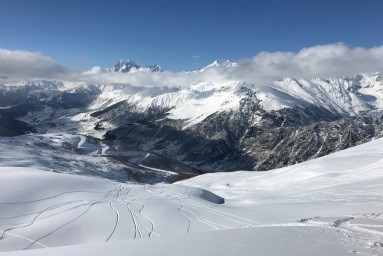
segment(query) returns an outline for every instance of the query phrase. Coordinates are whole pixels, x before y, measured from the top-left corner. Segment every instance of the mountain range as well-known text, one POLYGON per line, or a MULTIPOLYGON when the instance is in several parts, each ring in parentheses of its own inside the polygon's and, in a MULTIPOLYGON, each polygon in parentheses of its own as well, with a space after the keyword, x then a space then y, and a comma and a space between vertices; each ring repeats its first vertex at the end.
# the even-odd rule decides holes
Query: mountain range
MULTIPOLYGON (((0 255, 66 255, 70 254, 115 255, 180 255, 251 255, 255 253, 264 255, 383 255, 382 194, 383 138, 375 139, 382 136, 383 76, 379 72, 342 78, 316 79, 286 78, 268 83, 210 79, 206 80, 196 79, 178 86, 143 83, 94 83, 81 81, 33 80, 0 84, 0 206, 0 255)), ((89 73, 133 79, 144 76, 168 76, 169 72, 142 67, 131 61, 120 61, 111 69, 92 68, 89 73)), ((201 70, 183 72, 183 76, 195 75, 224 67, 235 67, 236 63, 217 61, 201 70)))
MULTIPOLYGON (((0 135, 11 136, 32 132, 43 133, 61 132, 86 135, 111 143, 121 143, 136 150, 152 153, 202 172, 245 170, 262 171, 293 164, 324 155, 369 141, 382 135, 383 85, 383 73, 374 73, 342 78, 312 79, 286 78, 266 84, 260 84, 241 81, 195 81, 187 86, 171 87, 161 87, 150 85, 135 86, 128 84, 98 84, 82 82, 37 80, 0 84, 0 135)), ((102 72, 130 72, 134 69, 146 68, 153 72, 158 72, 162 70, 158 65, 140 66, 133 62, 120 60, 115 66, 102 72)), ((235 63, 228 61, 222 62, 216 61, 203 69, 222 65, 235 67, 235 63)))

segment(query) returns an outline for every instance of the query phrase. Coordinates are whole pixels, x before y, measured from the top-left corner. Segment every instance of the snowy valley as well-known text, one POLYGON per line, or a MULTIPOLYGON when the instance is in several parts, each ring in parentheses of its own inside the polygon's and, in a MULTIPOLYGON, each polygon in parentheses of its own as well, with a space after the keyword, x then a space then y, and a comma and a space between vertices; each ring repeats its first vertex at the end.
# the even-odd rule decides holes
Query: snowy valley
MULTIPOLYGON (((53 81, 42 80, 4 84, 0 86, 0 134, 8 136, 18 135, 30 132, 45 133, 62 133, 79 134, 114 143, 123 143, 134 150, 156 154, 183 164, 202 172, 249 170, 264 171, 297 163, 325 155, 378 138, 382 135, 383 79, 380 73, 343 78, 306 80, 287 78, 267 84, 261 84, 230 80, 209 82, 182 80, 184 84, 177 86, 169 86, 118 84, 95 84, 83 82, 53 81)), ((107 70, 103 72, 109 75, 157 74, 163 72, 137 69, 133 73, 107 70)), ((185 74, 194 75, 223 64, 219 63, 201 70, 185 72, 185 74)))

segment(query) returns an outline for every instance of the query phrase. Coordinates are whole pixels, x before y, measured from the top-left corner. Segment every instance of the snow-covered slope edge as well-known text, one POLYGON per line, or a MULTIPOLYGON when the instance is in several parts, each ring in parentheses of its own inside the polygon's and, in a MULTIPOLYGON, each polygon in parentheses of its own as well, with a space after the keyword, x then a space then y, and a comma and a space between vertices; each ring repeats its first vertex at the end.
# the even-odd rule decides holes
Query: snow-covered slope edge
POLYGON ((278 255, 291 256, 303 255, 322 256, 349 256, 353 251, 349 249, 347 245, 338 243, 334 243, 331 239, 341 239, 341 235, 330 231, 325 235, 307 234, 303 237, 298 229, 291 227, 268 227, 260 229, 258 228, 253 228, 230 230, 225 230, 217 232, 208 232, 196 235, 171 237, 152 239, 144 239, 137 241, 116 241, 106 244, 105 243, 80 245, 16 252, 0 253, 0 255, 15 256, 65 256, 69 255, 116 256, 134 255, 145 256, 151 256, 155 255, 164 256, 203 256, 220 255, 224 256, 237 255, 245 256, 249 255, 272 256, 278 255))
POLYGON ((323 198, 339 197, 343 200, 352 200, 357 199, 361 195, 357 192, 362 190, 373 194, 382 200, 383 196, 379 189, 383 189, 383 139, 377 139, 370 142, 347 149, 322 157, 279 169, 271 170, 267 172, 254 172, 240 171, 228 173, 224 173, 204 174, 194 178, 178 182, 180 184, 207 189, 227 199, 258 201, 259 199, 280 197, 308 201, 319 201, 323 198))
POLYGON ((383 251, 383 149, 383 138, 324 157, 296 165, 267 172, 243 172, 206 174, 177 184, 148 186, 119 183, 99 179, 47 172, 26 168, 0 168, 1 230, 5 231, 4 238, 0 240, 1 250, 37 249, 29 251, 8 252, 2 255, 66 255, 70 254, 115 255, 196 255, 351 255, 381 255, 383 251), (82 243, 82 245, 42 249, 38 248, 82 243), (207 191, 215 192, 217 196, 206 196, 207 191))

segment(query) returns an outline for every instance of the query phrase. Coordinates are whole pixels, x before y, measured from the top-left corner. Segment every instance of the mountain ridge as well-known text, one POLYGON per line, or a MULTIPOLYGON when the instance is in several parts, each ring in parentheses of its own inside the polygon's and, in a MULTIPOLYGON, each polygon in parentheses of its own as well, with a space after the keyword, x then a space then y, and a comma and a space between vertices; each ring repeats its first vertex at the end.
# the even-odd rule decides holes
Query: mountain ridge
POLYGON ((37 132, 66 132, 86 135, 128 144, 139 149, 165 156, 206 172, 221 170, 265 170, 299 162, 362 143, 380 136, 382 131, 383 91, 382 73, 367 74, 361 74, 346 78, 316 79, 299 79, 287 78, 273 82, 267 85, 258 85, 241 81, 211 82, 197 82, 181 87, 167 87, 102 84, 91 84, 83 82, 51 81, 31 81, 0 85, 0 114, 19 120, 30 126, 37 132), (303 146, 307 150, 301 153, 303 146))

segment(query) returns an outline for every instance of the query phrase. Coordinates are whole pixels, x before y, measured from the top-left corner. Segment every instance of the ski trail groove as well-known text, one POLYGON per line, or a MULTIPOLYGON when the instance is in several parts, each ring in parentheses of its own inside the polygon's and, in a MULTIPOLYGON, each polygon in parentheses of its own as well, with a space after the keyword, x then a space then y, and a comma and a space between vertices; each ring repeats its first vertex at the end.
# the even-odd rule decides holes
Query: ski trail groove
MULTIPOLYGON (((40 210, 38 211, 25 214, 19 215, 18 215, 10 217, 0 217, 0 220, 14 219, 27 216, 39 213, 44 210, 40 210)), ((74 203, 77 202, 84 202, 84 200, 75 200, 77 201, 73 201, 57 204, 52 206, 52 207, 57 206, 54 208, 52 209, 59 208, 68 204, 74 203)))
POLYGON ((118 211, 114 208, 112 203, 110 200, 109 203, 110 209, 111 207, 116 214, 116 221, 113 229, 111 233, 105 241, 106 242, 108 242, 113 235, 119 223, 120 215, 118 211))
MULTIPOLYGON (((192 207, 196 205, 194 205, 191 203, 183 203, 183 209, 191 213, 196 220, 211 227, 212 227, 217 230, 221 228, 216 227, 219 226, 226 228, 231 228, 231 227, 221 224, 211 221, 207 220, 201 215, 199 210, 195 207, 192 207), (202 218, 201 219, 198 217, 191 211, 185 208, 185 206, 189 207, 197 211, 198 215, 202 218), (191 206, 192 204, 193 206, 191 206)), ((182 198, 178 197, 178 196, 171 193, 170 193, 166 196, 169 197, 171 197, 169 196, 176 198, 172 200, 178 199, 181 203, 183 201, 182 198)), ((163 189, 162 193, 168 190, 163 189)), ((207 211, 209 211, 205 209, 201 207, 199 207, 207 211)), ((219 215, 220 214, 214 213, 215 214, 219 215)), ((223 217, 225 217, 224 215, 223 217)), ((231 220, 230 218, 229 220, 231 220)), ((168 191, 169 192, 171 191, 168 191)))
POLYGON ((220 226, 226 228, 232 228, 230 227, 225 225, 210 221, 204 218, 201 214, 198 208, 194 207, 195 205, 192 204, 184 201, 179 197, 175 195, 171 194, 168 196, 171 196, 177 199, 181 202, 184 202, 183 205, 195 210, 199 216, 198 218, 195 214, 190 211, 196 219, 203 223, 208 225, 216 229, 220 229, 214 225, 220 226), (199 219, 199 217, 201 218, 202 220, 199 219))
POLYGON ((159 236, 161 236, 154 231, 155 225, 154 227, 154 222, 142 212, 145 206, 143 203, 141 210, 140 208, 139 213, 151 223, 151 229, 148 236, 151 237, 152 234, 159 236))
POLYGON ((41 243, 37 242, 34 241, 34 240, 27 237, 15 234, 8 232, 7 234, 11 236, 17 237, 28 241, 31 242, 36 242, 34 243, 44 248, 49 248, 49 247, 41 243))
POLYGON ((74 222, 81 217, 87 213, 91 208, 94 205, 102 203, 106 203, 104 202, 95 202, 90 204, 89 204, 88 208, 82 213, 75 218, 68 222, 62 225, 50 232, 32 242, 32 243, 23 249, 24 250, 28 250, 32 245, 41 240, 45 238, 68 225, 74 222))
POLYGON ((125 205, 128 210, 130 212, 133 222, 135 231, 134 233, 134 237, 132 238, 136 239, 137 238, 137 234, 139 234, 141 238, 142 236, 136 221, 135 216, 131 208, 129 207, 130 201, 117 201, 125 205))
MULTIPOLYGON (((137 201, 137 196, 136 196, 133 194, 131 194, 132 201, 138 204, 141 204, 141 208, 139 209, 138 213, 150 222, 151 227, 150 229, 145 226, 140 219, 139 219, 142 226, 149 232, 148 237, 151 237, 152 235, 153 234, 157 236, 161 236, 155 232, 154 229, 155 226, 153 221, 147 216, 143 213, 143 209, 145 208, 145 204, 138 200, 137 201)), ((126 193, 124 198, 127 199, 127 196, 131 190, 131 187, 128 187, 128 192, 126 193)), ((139 217, 136 214, 137 218, 139 217)), ((123 201, 125 200, 123 199, 122 199, 123 201)), ((144 190, 145 192, 145 189, 144 190)))
MULTIPOLYGON (((197 208, 191 207, 184 203, 182 199, 173 195, 168 195, 176 198, 172 200, 174 200, 178 199, 181 205, 182 203, 183 207, 182 209, 188 212, 198 221, 202 223, 212 227, 213 228, 217 230, 219 230, 220 229, 216 226, 214 225, 219 225, 221 224, 210 222, 212 221, 204 221, 200 219, 197 215, 190 210, 185 207, 185 206, 189 207, 193 209, 193 208, 197 210, 199 212, 197 208)), ((226 227, 228 227, 227 225, 226 227)))
MULTIPOLYGON (((209 207, 203 205, 197 202, 190 198, 189 199, 192 203, 189 204, 194 204, 194 205, 211 212, 212 213, 214 213, 223 217, 234 222, 235 222, 247 225, 252 225, 250 224, 226 217, 229 216, 246 221, 251 222, 249 223, 259 224, 259 222, 246 218, 236 215, 225 212, 209 207)), ((180 194, 180 193, 168 190, 164 188, 160 188, 162 189, 169 192, 170 193, 177 194, 181 196, 185 196, 184 194, 180 194)))
MULTIPOLYGON (((61 214, 80 207, 89 204, 89 202, 85 200, 78 201, 80 202, 85 202, 85 204, 82 204, 74 206, 68 209, 57 212, 53 214, 49 215, 46 216, 41 218, 37 218, 34 222, 35 223, 41 220, 47 219, 54 216, 61 214)), ((28 223, 11 224, 7 224, 10 225, 25 225, 30 222, 26 222, 28 223)), ((53 209, 59 208, 62 206, 54 208, 53 209)), ((52 210, 51 208, 50 210, 52 210)))
POLYGON ((54 206, 51 206, 47 208, 36 215, 28 224, 21 226, 17 227, 9 228, 3 231, 2 236, 1 234, 0 240, 4 239, 6 234, 8 231, 18 229, 27 227, 33 225, 40 215, 44 214, 43 213, 52 209, 55 209, 54 206))
POLYGON ((145 206, 146 205, 139 201, 134 197, 132 201, 138 204, 141 204, 141 208, 139 209, 138 213, 146 219, 151 223, 151 228, 146 227, 136 213, 135 215, 140 223, 149 233, 148 232, 148 237, 151 237, 152 233, 158 236, 161 236, 154 232, 154 224, 152 220, 142 213, 142 209, 143 210, 145 206))
POLYGON ((157 194, 154 192, 150 190, 152 189, 144 188, 145 190, 154 195, 164 199, 171 203, 176 205, 179 206, 177 209, 178 212, 188 220, 188 224, 186 232, 188 234, 190 233, 192 221, 191 220, 187 215, 181 212, 181 208, 184 206, 182 204, 174 202, 167 198, 160 195, 160 193, 157 194))
MULTIPOLYGON (((152 234, 159 236, 158 234, 154 232, 154 224, 151 219, 146 216, 141 212, 143 208, 145 205, 142 203, 136 200, 135 196, 132 193, 130 196, 134 202, 141 204, 142 206, 139 211, 140 216, 141 215, 148 220, 151 224, 151 229, 149 228, 145 225, 143 223, 136 213, 129 206, 131 202, 129 201, 128 200, 128 196, 131 190, 130 186, 129 188, 128 186, 127 191, 123 197, 122 196, 120 200, 118 200, 118 196, 115 200, 123 204, 127 207, 131 214, 134 221, 136 232, 138 229, 138 233, 142 238, 142 234, 139 228, 138 223, 146 229, 149 233, 148 232, 148 237, 151 237, 152 234)), ((137 237, 135 234, 135 238, 137 237)))
POLYGON ((67 194, 82 193, 86 193, 103 194, 102 192, 88 191, 82 191, 78 190, 80 191, 72 191, 60 193, 52 196, 40 199, 33 200, 29 201, 17 202, 0 202, 0 204, 7 205, 11 205, 24 204, 38 202, 47 200, 61 196, 67 194))

